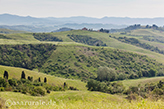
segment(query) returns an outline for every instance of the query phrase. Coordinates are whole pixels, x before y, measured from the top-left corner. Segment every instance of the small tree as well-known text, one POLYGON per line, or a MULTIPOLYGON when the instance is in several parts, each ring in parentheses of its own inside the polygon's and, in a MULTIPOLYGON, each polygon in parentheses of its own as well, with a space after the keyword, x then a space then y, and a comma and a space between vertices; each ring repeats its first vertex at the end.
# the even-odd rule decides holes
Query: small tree
POLYGON ((26 79, 24 71, 22 71, 21 78, 22 79, 26 79))
POLYGON ((11 86, 16 86, 17 84, 17 80, 15 79, 9 79, 8 81, 11 86))
POLYGON ((32 82, 33 81, 33 77, 28 76, 28 80, 32 82))
POLYGON ((5 79, 1 77, 0 78, 0 87, 6 87, 7 85, 7 83, 5 79))
POLYGON ((8 72, 6 71, 4 71, 4 78, 7 79, 8 79, 8 72))
POLYGON ((64 83, 64 87, 68 87, 67 83, 65 81, 64 83))
POLYGON ((156 76, 157 72, 158 74, 157 70, 156 70, 152 68, 149 70, 150 77, 152 77, 156 76))
POLYGON ((117 75, 114 69, 106 67, 99 66, 101 67, 98 68, 97 75, 97 80, 102 81, 106 81, 104 80, 109 81, 113 81, 117 79, 117 77, 116 79, 117 75))
POLYGON ((47 82, 47 78, 45 77, 44 79, 44 83, 46 83, 47 82))
POLYGON ((41 82, 40 76, 38 79, 38 82, 41 82))
POLYGON ((28 76, 28 80, 32 79, 30 78, 32 77, 28 76))

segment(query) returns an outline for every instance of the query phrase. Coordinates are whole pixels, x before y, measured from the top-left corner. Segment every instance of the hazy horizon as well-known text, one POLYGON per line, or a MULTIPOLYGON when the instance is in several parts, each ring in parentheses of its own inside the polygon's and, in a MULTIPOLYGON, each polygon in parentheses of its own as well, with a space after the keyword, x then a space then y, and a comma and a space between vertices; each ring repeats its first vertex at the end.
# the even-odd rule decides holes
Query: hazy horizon
POLYGON ((136 19, 134 18, 138 19, 136 18, 140 19, 144 18, 142 19, 146 18, 150 19, 157 18, 164 18, 164 17, 151 17, 153 18, 149 17, 127 17, 129 16, 125 17, 121 17, 111 16, 106 16, 98 18, 98 17, 82 16, 73 16, 59 17, 48 16, 46 17, 37 17, 29 15, 21 15, 9 13, 0 13, 0 15, 1 15, 5 14, 18 16, 23 17, 28 17, 41 18, 52 18, 50 17, 55 18, 65 18, 78 17, 83 17, 94 18, 101 19, 106 17, 111 18, 132 18, 136 19))
POLYGON ((61 18, 66 17, 82 16, 89 17, 97 18, 110 17, 119 17, 140 18, 159 18, 164 17, 164 16, 161 12, 161 10, 164 10, 164 1, 162 0, 114 0, 116 1, 110 0, 85 0, 81 1, 77 0, 68 0, 70 1, 64 0, 27 0, 29 1, 23 0, 0 0, 0 14, 8 13, 9 14, 23 16, 28 16, 40 18, 51 17, 61 18))

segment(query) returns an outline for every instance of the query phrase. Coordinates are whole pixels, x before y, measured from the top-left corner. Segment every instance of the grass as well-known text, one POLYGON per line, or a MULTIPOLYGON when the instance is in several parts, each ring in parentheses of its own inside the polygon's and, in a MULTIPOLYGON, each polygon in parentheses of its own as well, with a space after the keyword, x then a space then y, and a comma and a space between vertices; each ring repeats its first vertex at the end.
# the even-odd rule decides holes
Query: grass
POLYGON ((134 30, 129 33, 129 34, 134 35, 140 35, 153 36, 164 36, 164 33, 160 31, 152 29, 136 29, 138 30, 134 30))
POLYGON ((125 80, 121 81, 126 88, 126 89, 130 87, 128 86, 136 86, 140 85, 138 84, 143 85, 147 83, 158 82, 161 80, 164 80, 164 79, 163 75, 162 77, 155 77, 147 78, 133 79, 125 80))
POLYGON ((62 86, 64 82, 68 83, 69 86, 71 86, 75 87, 80 90, 87 90, 86 86, 85 88, 86 84, 87 83, 82 82, 79 80, 66 79, 62 78, 49 75, 39 72, 35 71, 28 70, 26 69, 13 67, 3 66, 0 65, 0 77, 4 77, 3 76, 5 70, 8 71, 9 75, 9 79, 12 78, 20 79, 21 77, 21 72, 24 71, 25 71, 26 77, 27 78, 28 76, 32 76, 33 78, 33 80, 38 79, 40 76, 42 83, 44 80, 43 81, 44 77, 46 77, 48 81, 48 84, 52 84, 61 86, 61 84, 62 86))
POLYGON ((80 91, 68 91, 64 92, 53 92, 50 94, 46 96, 42 97, 34 97, 18 93, 10 92, 1 92, 0 94, 2 99, 6 100, 6 104, 8 103, 10 104, 16 102, 15 104, 8 108, 15 109, 28 109, 26 108, 35 109, 53 109, 51 108, 60 109, 163 109, 164 107, 164 102, 160 100, 156 101, 152 101, 148 99, 139 100, 133 101, 130 102, 121 96, 117 95, 112 95, 98 92, 80 91), (20 105, 23 103, 25 105, 20 105), (42 103, 43 103, 43 105, 39 105, 42 103))
POLYGON ((7 34, 20 33, 30 33, 26 31, 13 30, 8 29, 0 28, 0 33, 7 34))

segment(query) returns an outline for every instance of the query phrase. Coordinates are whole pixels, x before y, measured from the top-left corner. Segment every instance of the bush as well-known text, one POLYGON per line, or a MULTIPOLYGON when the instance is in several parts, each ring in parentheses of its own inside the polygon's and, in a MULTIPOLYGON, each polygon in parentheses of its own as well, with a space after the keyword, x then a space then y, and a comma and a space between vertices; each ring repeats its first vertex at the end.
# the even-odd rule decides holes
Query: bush
POLYGON ((69 90, 79 90, 77 88, 71 86, 70 85, 69 90))
POLYGON ((6 87, 7 85, 7 84, 6 80, 1 77, 0 78, 0 87, 6 87))
POLYGON ((106 81, 104 80, 108 81, 112 81, 116 80, 117 76, 117 75, 114 69, 113 69, 106 67, 102 67, 102 66, 98 68, 97 74, 98 76, 97 75, 97 80, 102 81, 106 81))
POLYGON ((50 90, 47 90, 47 93, 50 93, 50 90))
POLYGON ((16 86, 17 84, 17 80, 15 79, 9 79, 8 81, 11 87, 12 86, 16 86))
POLYGON ((138 77, 138 75, 134 73, 133 73, 128 77, 131 79, 139 78, 138 77))
POLYGON ((37 92, 32 91, 28 92, 33 96, 38 96, 40 94, 35 93, 37 92))
POLYGON ((118 80, 123 80, 127 79, 127 78, 126 74, 122 73, 121 72, 118 76, 118 80))
POLYGON ((53 89, 53 91, 59 91, 59 87, 58 86, 54 86, 53 89))
POLYGON ((163 95, 164 93, 164 91, 162 89, 156 88, 153 90, 153 94, 159 95, 163 95))
POLYGON ((45 95, 45 89, 42 87, 39 86, 34 88, 34 92, 36 92, 38 94, 43 95, 41 96, 45 95))
POLYGON ((4 87, 0 87, 0 91, 4 91, 5 90, 4 87))

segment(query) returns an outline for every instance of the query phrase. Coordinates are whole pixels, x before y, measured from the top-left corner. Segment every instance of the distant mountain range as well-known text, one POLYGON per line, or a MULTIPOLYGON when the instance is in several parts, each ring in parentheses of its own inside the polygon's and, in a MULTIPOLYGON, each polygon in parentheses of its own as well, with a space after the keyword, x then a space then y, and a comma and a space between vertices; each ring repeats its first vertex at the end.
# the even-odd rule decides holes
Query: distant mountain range
POLYGON ((155 24, 159 26, 163 26, 164 24, 164 18, 137 18, 119 17, 111 17, 97 18, 85 17, 81 16, 73 17, 57 18, 53 17, 41 18, 37 18, 29 16, 24 17, 22 16, 7 14, 0 14, 0 22, 1 28, 13 29, 16 30, 21 30, 35 32, 49 32, 64 27, 75 29, 80 29, 84 27, 90 28, 93 29, 98 29, 102 28, 111 29, 113 28, 114 29, 124 28, 128 26, 128 25, 139 24, 145 25, 149 24, 150 25, 155 24))

